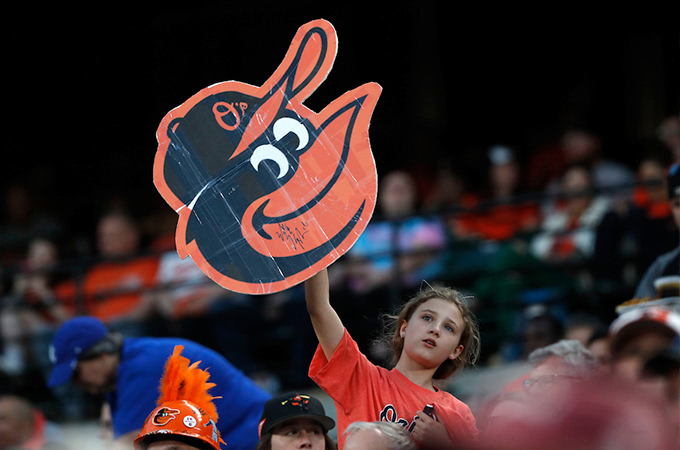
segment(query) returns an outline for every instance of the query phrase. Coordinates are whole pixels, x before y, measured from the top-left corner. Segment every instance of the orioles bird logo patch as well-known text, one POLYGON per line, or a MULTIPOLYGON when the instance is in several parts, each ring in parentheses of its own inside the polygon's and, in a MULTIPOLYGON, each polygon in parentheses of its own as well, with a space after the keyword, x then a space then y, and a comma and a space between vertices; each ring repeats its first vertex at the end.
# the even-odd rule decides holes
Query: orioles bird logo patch
POLYGON ((162 426, 167 425, 171 421, 177 417, 180 412, 178 409, 164 407, 160 407, 152 419, 152 423, 157 426, 162 426))
POLYGON ((236 81, 222 82, 203 89, 164 117, 157 131, 158 147, 154 162, 154 184, 164 199, 179 215, 175 239, 177 252, 183 258, 190 256, 205 274, 226 289, 248 294, 265 294, 283 290, 307 279, 349 250, 364 230, 374 211, 377 191, 377 174, 368 136, 369 122, 381 92, 379 84, 368 83, 347 92, 316 114, 302 104, 323 81, 331 70, 337 51, 337 37, 334 27, 326 20, 317 20, 300 27, 279 67, 260 88, 236 81))

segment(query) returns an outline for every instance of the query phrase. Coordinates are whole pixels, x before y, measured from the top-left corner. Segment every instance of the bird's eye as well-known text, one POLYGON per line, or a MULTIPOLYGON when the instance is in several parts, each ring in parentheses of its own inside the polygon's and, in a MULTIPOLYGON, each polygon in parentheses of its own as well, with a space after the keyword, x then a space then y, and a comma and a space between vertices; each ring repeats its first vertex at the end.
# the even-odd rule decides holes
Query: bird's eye
MULTIPOLYGON (((291 133, 297 138, 297 145, 294 149, 298 151, 306 147, 309 142, 309 132, 303 124, 293 118, 283 117, 275 122, 273 128, 273 134, 276 141, 280 141, 291 133)), ((270 144, 266 144, 257 147, 251 156, 250 161, 255 170, 259 170, 259 166, 262 161, 269 160, 275 162, 278 166, 279 171, 276 177, 280 179, 286 175, 290 166, 285 154, 275 146, 270 144)))
POLYGON ((276 140, 280 140, 290 133, 292 133, 298 138, 298 144, 296 148, 298 151, 306 147, 309 141, 309 135, 308 131, 304 125, 295 119, 288 117, 283 117, 275 122, 273 129, 273 133, 276 140))
POLYGON ((262 161, 269 160, 273 161, 278 165, 279 171, 277 178, 281 178, 286 175, 289 169, 289 164, 287 159, 283 153, 279 149, 272 145, 267 144, 259 146, 255 149, 250 159, 250 161, 255 170, 259 170, 259 166, 262 161))

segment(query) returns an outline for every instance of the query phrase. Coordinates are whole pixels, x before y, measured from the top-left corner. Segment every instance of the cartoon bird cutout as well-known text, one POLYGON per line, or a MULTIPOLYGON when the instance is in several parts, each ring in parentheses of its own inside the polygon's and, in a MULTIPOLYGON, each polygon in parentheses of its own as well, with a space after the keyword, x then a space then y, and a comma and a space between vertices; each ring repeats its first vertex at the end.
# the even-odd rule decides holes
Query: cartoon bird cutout
POLYGON ((283 290, 302 282, 330 264, 351 248, 367 225, 374 211, 377 191, 377 175, 368 135, 369 122, 382 89, 377 83, 367 83, 343 94, 317 114, 302 103, 325 79, 332 67, 337 51, 337 35, 332 25, 326 20, 315 20, 299 28, 281 65, 260 88, 236 81, 222 82, 203 89, 164 117, 157 131, 158 147, 154 163, 154 183, 162 197, 179 215, 175 241, 179 257, 190 256, 203 272, 226 289, 247 294, 265 294, 283 290))

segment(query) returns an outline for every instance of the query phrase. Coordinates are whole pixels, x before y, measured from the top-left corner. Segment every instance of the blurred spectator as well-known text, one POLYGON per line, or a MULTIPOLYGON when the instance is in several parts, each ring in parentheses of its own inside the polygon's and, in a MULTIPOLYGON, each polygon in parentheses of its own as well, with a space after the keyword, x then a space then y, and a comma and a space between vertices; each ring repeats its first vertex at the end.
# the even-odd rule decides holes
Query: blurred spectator
POLYGON ((597 377, 588 381, 564 386, 549 397, 535 396, 529 406, 521 409, 519 413, 507 415, 493 428, 492 433, 482 434, 481 443, 471 448, 502 450, 573 450, 600 450, 604 449, 635 450, 643 448, 649 450, 672 450, 678 447, 678 422, 663 409, 657 400, 624 381, 609 379, 605 377, 597 377))
POLYGON ((184 318, 197 317, 205 315, 219 298, 229 296, 229 292, 209 278, 202 272, 191 258, 181 259, 174 249, 163 253, 160 257, 158 272, 155 281, 156 289, 147 294, 147 301, 150 301, 153 307, 162 317, 172 321, 180 320, 184 318))
POLYGON ((640 162, 637 173, 637 179, 640 184, 634 188, 632 199, 628 202, 610 210, 603 218, 597 229, 596 241, 593 259, 593 273, 601 285, 608 282, 621 285, 624 269, 628 264, 626 257, 634 254, 633 266, 638 277, 651 265, 655 258, 677 247, 679 243, 678 229, 673 219, 666 189, 664 185, 667 173, 667 169, 663 160, 653 155, 647 155, 640 162))
MULTIPOLYGON (((660 278, 667 276, 676 276, 680 274, 680 246, 676 246, 674 249, 658 256, 648 268, 639 282, 634 295, 636 299, 650 298, 654 298, 658 295, 655 281, 660 278)), ((676 233, 678 233, 677 229, 680 228, 680 163, 674 163, 668 171, 667 182, 667 186, 668 198, 670 202, 672 214, 676 227, 676 233)))
MULTIPOLYGON (((564 325, 554 312, 549 309, 546 305, 538 304, 526 308, 523 312, 518 327, 521 338, 519 348, 513 358, 505 358, 509 360, 515 360, 526 361, 533 352, 541 348, 545 348, 558 342, 563 339, 564 333, 564 325)), ((511 381, 504 386, 502 390, 505 393, 524 391, 523 382, 529 377, 530 373, 526 373, 511 381)))
MULTIPOLYGON (((629 193, 629 187, 634 181, 634 176, 631 170, 623 164, 603 157, 601 140, 597 135, 582 129, 570 129, 561 135, 558 143, 538 150, 530 159, 528 164, 529 182, 530 187, 537 190, 544 189, 549 194, 558 194, 561 175, 570 166, 577 164, 587 167, 591 170, 593 182, 592 184, 595 189, 607 189, 621 186, 623 194, 617 194, 617 198, 626 198, 629 193)), ((543 207, 546 214, 555 206, 547 202, 543 207)))
POLYGON ((46 420, 41 410, 22 398, 14 396, 1 396, 0 401, 0 449, 47 450, 67 449, 62 432, 56 425, 46 420))
POLYGON ((561 340, 553 344, 535 350, 529 355, 528 359, 533 368, 528 377, 523 383, 525 389, 529 395, 550 395, 557 390, 591 378, 595 374, 597 363, 595 356, 577 340, 561 340))
POLYGON ((567 319, 565 329, 564 339, 569 340, 578 340, 582 345, 587 345, 590 339, 596 331, 596 330, 602 326, 600 320, 594 316, 583 312, 577 312, 570 315, 567 319))
POLYGON ((451 164, 444 163, 435 169, 435 173, 431 188, 423 200, 423 209, 428 212, 435 213, 452 209, 455 210, 461 207, 472 207, 477 200, 477 197, 468 191, 465 180, 459 173, 451 167, 451 164))
POLYGON ((524 357, 527 357, 532 353, 538 349, 546 347, 563 339, 564 335, 564 324, 551 311, 544 307, 536 308, 527 308, 525 313, 526 319, 523 329, 523 349, 524 357))
POLYGON ((563 171, 565 166, 565 158, 558 142, 551 142, 536 149, 531 153, 526 164, 527 180, 527 187, 533 192, 541 192, 547 190, 551 182, 558 178, 563 171))
POLYGON ((348 282, 352 292, 363 294, 388 285, 397 276, 404 287, 414 287, 424 280, 431 280, 437 277, 442 269, 441 250, 446 246, 446 232, 440 219, 435 216, 416 216, 418 203, 418 195, 414 181, 411 175, 403 171, 395 171, 388 174, 381 182, 378 200, 378 205, 381 216, 371 222, 347 254, 348 266, 348 282))
POLYGON ((53 242, 42 238, 33 240, 30 244, 21 270, 14 278, 11 292, 1 300, 0 311, 0 328, 4 351, 0 362, 0 366, 8 373, 18 374, 22 372, 27 364, 36 363, 35 359, 43 355, 34 355, 32 351, 32 341, 38 333, 48 332, 70 317, 64 307, 58 302, 53 289, 60 278, 55 269, 59 261, 57 247, 53 242))
POLYGON ((556 208, 544 217, 540 233, 533 238, 531 242, 532 251, 540 259, 550 261, 574 261, 586 259, 592 256, 595 244, 596 228, 610 207, 607 199, 596 195, 592 192, 593 186, 592 174, 586 166, 576 165, 568 168, 562 177, 560 195, 556 208))
POLYGON ((589 338, 586 346, 596 358, 598 363, 598 373, 604 375, 611 373, 611 361, 610 338, 608 331, 604 326, 600 328, 597 328, 589 338))
POLYGON ((0 263, 6 266, 10 266, 21 261, 28 245, 32 240, 40 237, 54 240, 60 238, 63 228, 59 221, 42 210, 36 205, 32 194, 26 186, 17 183, 8 185, 4 192, 4 210, 0 225, 0 263))
POLYGON ((573 129, 566 132, 561 139, 561 147, 565 157, 567 165, 580 164, 589 167, 592 173, 593 182, 593 186, 598 189, 620 186, 624 187, 633 183, 634 176, 631 170, 621 163, 602 157, 601 139, 593 134, 584 130, 573 129))
POLYGON ((153 287, 155 282, 159 264, 158 257, 153 255, 147 256, 141 255, 140 232, 134 219, 121 212, 113 212, 103 216, 98 223, 96 240, 98 252, 101 260, 86 270, 82 286, 75 280, 68 281, 57 287, 57 296, 73 313, 80 312, 79 298, 82 294, 84 311, 106 322, 123 320, 127 321, 146 318, 150 311, 150 303, 142 301, 142 292, 153 287))
MULTIPOLYGON (((633 308, 621 314, 610 326, 612 363, 612 373, 616 377, 630 382, 639 390, 658 400, 666 415, 674 421, 676 425, 680 425, 680 416, 678 390, 680 372, 678 370, 678 356, 680 348, 680 314, 670 309, 654 306, 633 308)), ((676 428, 676 439, 680 432, 680 428, 676 428)))
POLYGON ((503 439, 503 434, 507 432, 508 425, 517 422, 521 422, 534 413, 537 405, 541 406, 550 405, 553 399, 558 399, 567 390, 592 378, 596 374, 597 362, 595 356, 578 341, 561 339, 556 342, 533 350, 527 358, 532 367, 528 374, 508 384, 501 393, 488 401, 481 412, 480 429, 485 439, 503 439))
POLYGON ((393 422, 382 421, 380 422, 355 422, 349 425, 345 431, 346 440, 343 448, 346 450, 416 450, 416 446, 414 441, 408 432, 403 426, 393 422))
POLYGON ((506 240, 520 233, 534 230, 539 223, 539 209, 537 204, 533 202, 518 202, 516 198, 524 192, 523 180, 521 167, 512 149, 505 146, 495 146, 490 148, 488 154, 489 162, 487 186, 486 191, 481 193, 478 206, 480 209, 472 212, 460 214, 455 223, 455 229, 453 233, 456 238, 475 238, 487 240, 506 240))
POLYGON ((615 375, 634 382, 640 381, 645 363, 652 357, 672 345, 673 341, 680 336, 680 315, 672 310, 659 307, 649 307, 635 308, 623 313, 610 324, 612 367, 615 375))
POLYGON ((669 155, 674 162, 680 162, 680 118, 677 114, 664 119, 656 130, 658 138, 669 152, 669 155))

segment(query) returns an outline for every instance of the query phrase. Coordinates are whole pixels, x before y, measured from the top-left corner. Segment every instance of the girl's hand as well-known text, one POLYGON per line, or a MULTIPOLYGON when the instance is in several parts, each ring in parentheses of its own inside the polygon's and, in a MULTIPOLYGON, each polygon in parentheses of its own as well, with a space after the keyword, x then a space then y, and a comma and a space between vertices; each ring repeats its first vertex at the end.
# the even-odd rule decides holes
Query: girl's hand
POLYGON ((437 419, 436 412, 432 413, 435 418, 431 417, 421 410, 417 412, 417 420, 416 425, 411 435, 417 443, 421 445, 427 442, 428 448, 441 449, 453 448, 454 444, 451 440, 444 424, 437 419))

